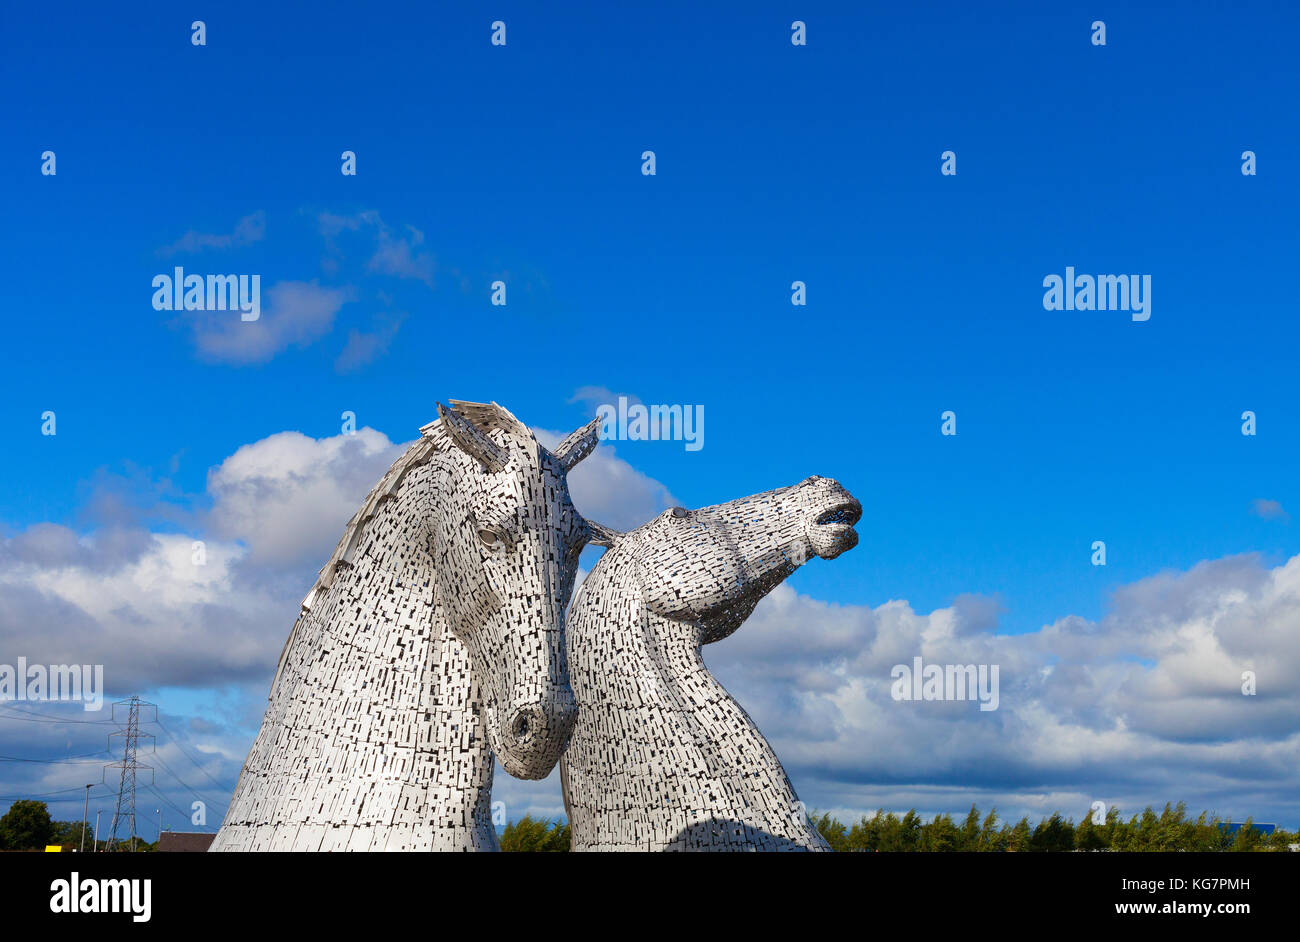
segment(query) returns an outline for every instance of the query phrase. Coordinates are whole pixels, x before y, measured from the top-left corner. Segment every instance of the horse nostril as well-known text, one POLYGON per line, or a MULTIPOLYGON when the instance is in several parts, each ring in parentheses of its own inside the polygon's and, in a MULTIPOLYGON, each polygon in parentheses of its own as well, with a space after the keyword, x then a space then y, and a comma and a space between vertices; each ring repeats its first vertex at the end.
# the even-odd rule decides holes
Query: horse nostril
MULTIPOLYGON (((520 762, 542 762, 548 757, 556 758, 567 740, 577 715, 577 704, 571 693, 566 689, 517 706, 508 713, 500 729, 501 745, 505 752, 520 762)), ((549 767, 542 773, 549 772, 549 767)))
POLYGON ((537 735, 543 731, 544 725, 536 708, 532 707, 525 707, 517 711, 508 727, 508 734, 510 739, 515 747, 527 747, 537 735))

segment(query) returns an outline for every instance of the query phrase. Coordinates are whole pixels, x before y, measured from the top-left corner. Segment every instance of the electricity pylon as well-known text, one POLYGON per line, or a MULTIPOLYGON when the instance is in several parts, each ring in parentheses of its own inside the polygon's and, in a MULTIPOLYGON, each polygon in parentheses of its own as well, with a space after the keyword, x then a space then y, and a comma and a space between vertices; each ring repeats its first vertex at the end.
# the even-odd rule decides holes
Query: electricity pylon
MULTIPOLYGON (((142 768, 152 773, 152 767, 139 765, 137 758, 141 734, 139 730, 139 715, 141 706, 152 707, 156 705, 141 701, 138 696, 132 696, 127 700, 114 703, 114 719, 116 723, 116 707, 125 705, 128 709, 126 728, 110 735, 110 752, 112 736, 123 735, 125 739, 124 751, 122 761, 109 764, 106 768, 121 768, 121 773, 116 805, 105 852, 116 850, 118 842, 117 833, 122 819, 129 819, 129 849, 134 851, 136 836, 136 787, 137 771, 142 768)), ((150 740, 154 737, 150 734, 142 734, 150 740)))

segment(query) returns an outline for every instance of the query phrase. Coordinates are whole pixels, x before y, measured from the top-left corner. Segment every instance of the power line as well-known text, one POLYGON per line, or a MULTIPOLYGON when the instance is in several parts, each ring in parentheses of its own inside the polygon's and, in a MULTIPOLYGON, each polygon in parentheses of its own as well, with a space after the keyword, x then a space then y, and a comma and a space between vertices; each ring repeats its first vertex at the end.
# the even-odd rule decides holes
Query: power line
MULTIPOLYGON (((135 769, 152 767, 138 765, 139 706, 153 706, 133 697, 126 701, 120 701, 113 706, 126 704, 130 709, 126 729, 118 732, 126 736, 123 761, 109 764, 111 768, 122 768, 124 781, 119 784, 118 807, 115 811, 109 841, 114 841, 121 818, 131 817, 134 826, 134 799, 135 769)), ((0 755, 0 761, 45 764, 74 764, 93 761, 110 750, 102 749, 98 752, 58 758, 32 758, 0 755)), ((171 730, 155 718, 153 722, 163 731, 189 761, 222 792, 228 788, 209 773, 171 730)), ((30 718, 0 712, 0 718, 31 722, 44 722, 58 724, 115 725, 110 721, 62 720, 46 718, 27 710, 18 711, 31 714, 30 718)), ((192 786, 182 778, 155 752, 155 758, 164 771, 183 788, 206 803, 219 807, 222 803, 192 786)), ((16 800, 47 797, 83 790, 84 785, 31 795, 0 796, 0 800, 16 800)), ((175 812, 185 818, 188 814, 163 794, 154 784, 150 783, 147 787, 175 812)), ((7 703, 0 702, 0 705, 19 710, 7 703)))
POLYGON ((101 756, 109 750, 101 749, 94 753, 68 757, 43 759, 41 758, 26 758, 20 757, 0 756, 0 761, 7 761, 33 763, 48 763, 55 764, 60 763, 82 761, 92 757, 101 756))
POLYGON ((214 801, 209 797, 198 791, 183 780, 155 753, 154 758, 165 771, 169 774, 184 788, 200 799, 215 806, 220 806, 220 802, 214 801))
POLYGON ((176 805, 154 786, 147 786, 161 801, 169 806, 173 810, 183 818, 187 818, 188 814, 176 805))
POLYGON ((161 720, 156 720, 157 725, 166 733, 171 740, 199 771, 203 773, 211 782, 223 791, 227 789, 227 786, 218 781, 196 760, 189 754, 180 741, 174 734, 161 723, 161 720))
POLYGON ((84 790, 85 785, 80 785, 45 793, 21 795, 0 796, 0 800, 16 801, 46 797, 53 795, 75 791, 80 792, 84 790))
POLYGON ((4 701, 0 701, 0 706, 26 714, 28 716, 18 716, 8 712, 0 713, 0 717, 10 720, 28 722, 47 723, 59 725, 115 725, 110 721, 100 721, 69 719, 64 720, 44 716, 31 710, 24 710, 4 701))

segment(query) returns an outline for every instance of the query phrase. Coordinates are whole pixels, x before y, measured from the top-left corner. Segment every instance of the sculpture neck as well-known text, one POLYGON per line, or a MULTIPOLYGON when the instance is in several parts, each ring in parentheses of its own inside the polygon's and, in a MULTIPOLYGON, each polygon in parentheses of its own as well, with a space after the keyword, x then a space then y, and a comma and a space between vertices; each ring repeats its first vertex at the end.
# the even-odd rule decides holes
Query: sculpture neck
POLYGON ((741 707, 707 669, 700 652, 704 626, 667 619, 645 608, 634 570, 615 548, 602 557, 575 599, 566 624, 571 683, 582 709, 562 762, 562 777, 575 850, 756 849, 823 849, 771 747, 741 707))
POLYGON ((300 615, 284 652, 261 730, 250 751, 214 850, 387 850, 497 849, 490 817, 493 758, 487 742, 480 699, 464 646, 454 637, 434 595, 432 560, 417 538, 399 554, 380 542, 403 530, 399 506, 390 501, 369 528, 376 545, 360 544, 349 565, 339 568, 328 590, 300 615), (399 559, 404 569, 395 572, 380 561, 399 559))

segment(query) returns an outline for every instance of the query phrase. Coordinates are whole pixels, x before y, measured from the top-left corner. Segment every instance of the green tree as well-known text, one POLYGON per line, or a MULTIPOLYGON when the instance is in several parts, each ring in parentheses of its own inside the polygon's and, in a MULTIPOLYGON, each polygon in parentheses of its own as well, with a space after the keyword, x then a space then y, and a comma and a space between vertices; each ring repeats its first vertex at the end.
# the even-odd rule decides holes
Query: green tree
POLYGON ((1137 851, 1142 849, 1138 838, 1139 826, 1139 817, 1135 814, 1129 821, 1124 821, 1119 815, 1117 809, 1112 808, 1107 816, 1110 835, 1110 848, 1114 851, 1137 851))
POLYGON ((11 850, 24 850, 41 849, 50 844, 55 834, 55 825, 44 802, 32 800, 16 800, 0 821, 0 849, 11 850))
POLYGON ((558 820, 554 822, 547 819, 534 819, 531 815, 527 815, 517 821, 508 824, 500 840, 501 850, 505 852, 568 852, 571 845, 569 823, 558 820))
POLYGON ((1272 851, 1287 851, 1290 845, 1298 842, 1297 837, 1295 832, 1288 832, 1281 828, 1276 828, 1273 833, 1266 838, 1262 849, 1266 849, 1272 851))
POLYGON ((1217 815, 1207 817, 1208 812, 1202 812, 1192 826, 1189 846, 1185 848, 1190 851, 1207 852, 1218 852, 1226 850, 1231 844, 1232 837, 1225 829, 1217 815))
POLYGON ((1093 813, 1090 808, 1083 816, 1080 822, 1075 829, 1075 848, 1084 851, 1100 851, 1105 845, 1105 840, 1103 834, 1104 825, 1096 824, 1093 819, 1093 813))
POLYGON ((1030 839, 1030 850, 1040 852, 1071 852, 1075 846, 1075 830, 1072 820, 1063 820, 1059 812, 1054 812, 1049 819, 1043 819, 1035 829, 1030 839))
MULTIPOLYGON (((75 851, 81 847, 83 825, 81 821, 72 822, 56 821, 53 825, 53 833, 49 843, 62 845, 66 851, 75 851)), ((94 846, 92 833, 93 825, 86 824, 85 829, 85 838, 84 845, 87 852, 91 852, 94 846)))
POLYGON ((1229 850, 1233 852, 1249 852, 1260 848, 1263 842, 1263 835, 1253 826, 1253 818, 1248 818, 1237 832, 1229 850))
POLYGON ((881 838, 882 830, 885 819, 883 809, 879 809, 872 818, 868 818, 864 815, 850 830, 847 840, 850 850, 857 851, 877 851, 881 849, 881 838))
POLYGON ((842 852, 852 849, 849 843, 846 826, 837 819, 831 817, 827 812, 818 817, 815 811, 811 818, 818 831, 826 840, 833 851, 842 852))
POLYGON ((980 849, 980 817, 976 805, 973 803, 963 823, 957 849, 964 852, 976 851, 980 849))
POLYGON ((1005 850, 1005 841, 1002 833, 998 828, 998 816, 995 807, 983 820, 979 837, 979 850, 986 852, 1000 852, 1005 850))
POLYGON ((914 852, 919 849, 922 820, 918 813, 913 809, 908 811, 898 824, 897 833, 898 849, 905 852, 914 852))
POLYGON ((948 814, 937 814, 931 823, 919 827, 919 837, 917 850, 925 852, 954 852, 958 850, 962 835, 948 814))
MULTIPOLYGON (((883 852, 902 852, 912 849, 908 840, 904 835, 903 823, 895 814, 891 812, 878 821, 876 850, 883 852)), ((909 812, 909 816, 914 816, 914 812, 909 812)))
POLYGON ((1008 852, 1026 852, 1031 850, 1032 830, 1027 817, 1023 817, 1014 827, 1004 830, 1006 836, 1005 847, 1008 852))

